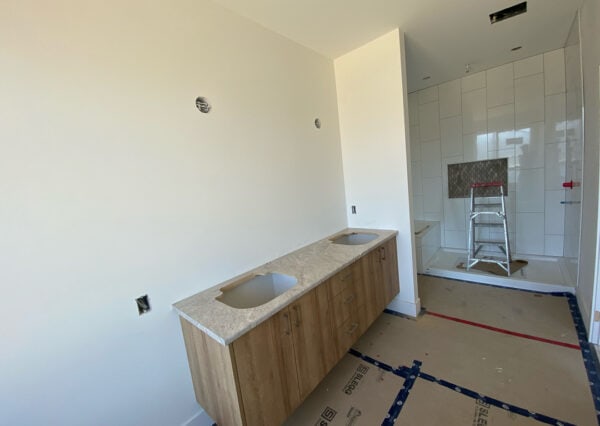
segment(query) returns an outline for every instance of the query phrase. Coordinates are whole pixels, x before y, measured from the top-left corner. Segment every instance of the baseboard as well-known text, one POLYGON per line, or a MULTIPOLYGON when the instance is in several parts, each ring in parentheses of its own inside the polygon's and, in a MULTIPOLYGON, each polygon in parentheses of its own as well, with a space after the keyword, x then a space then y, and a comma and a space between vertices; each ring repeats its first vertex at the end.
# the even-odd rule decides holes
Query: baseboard
POLYGON ((388 306, 388 308, 395 311, 411 317, 417 317, 421 310, 420 298, 414 302, 401 300, 396 297, 392 300, 388 306))
POLYGON ((182 426, 213 426, 214 422, 206 413, 202 408, 201 410, 185 422, 180 425, 182 426))

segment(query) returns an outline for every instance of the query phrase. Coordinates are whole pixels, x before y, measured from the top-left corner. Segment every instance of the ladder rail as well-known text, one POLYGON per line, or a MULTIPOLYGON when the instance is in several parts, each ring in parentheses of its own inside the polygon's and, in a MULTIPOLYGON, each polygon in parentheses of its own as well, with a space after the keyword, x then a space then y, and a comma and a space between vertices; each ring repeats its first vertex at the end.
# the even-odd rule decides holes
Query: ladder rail
POLYGON ((510 270, 511 254, 509 242, 508 226, 506 214, 506 206, 505 201, 504 186, 502 182, 484 182, 472 184, 470 190, 470 205, 469 218, 467 271, 480 262, 495 263, 510 275, 510 270), (485 228, 498 228, 503 227, 503 241, 493 240, 486 240, 478 237, 476 229, 485 228), (489 256, 478 255, 484 246, 497 246, 504 255, 502 258, 492 258, 489 256), (478 196, 475 192, 481 188, 489 188, 494 187, 498 188, 497 194, 478 196), (476 219, 486 217, 497 217, 501 222, 476 222, 476 219), (500 202, 477 202, 476 198, 500 198, 500 202), (501 210, 480 210, 480 208, 499 208, 501 210))

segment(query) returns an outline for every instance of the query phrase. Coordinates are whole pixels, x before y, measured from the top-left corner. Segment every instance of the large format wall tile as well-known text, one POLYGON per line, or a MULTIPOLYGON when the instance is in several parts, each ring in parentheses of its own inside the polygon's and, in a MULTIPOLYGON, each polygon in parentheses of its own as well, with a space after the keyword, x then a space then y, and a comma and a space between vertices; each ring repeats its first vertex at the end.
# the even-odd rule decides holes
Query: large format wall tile
POLYGON ((440 128, 441 132, 441 147, 442 157, 463 156, 463 143, 462 120, 461 116, 456 116, 450 118, 442 119, 440 128))
POLYGON ((544 78, 542 73, 520 78, 515 80, 515 103, 516 125, 518 126, 535 122, 544 121, 544 78))
POLYGON ((513 103, 514 101, 514 87, 513 64, 511 63, 491 69, 486 71, 487 89, 487 104, 488 108, 513 103))
POLYGON ((439 98, 440 118, 444 118, 456 116, 462 114, 461 103, 461 82, 459 79, 439 85, 439 98))
POLYGON ((514 78, 516 79, 527 76, 544 72, 543 71, 543 55, 538 55, 514 62, 514 78))
POLYGON ((548 95, 564 93, 566 89, 565 84, 565 58, 563 49, 559 49, 554 51, 548 52, 543 55, 545 84, 545 94, 548 95))
POLYGON ((562 93, 561 93, 545 97, 545 143, 560 143, 566 141, 566 95, 562 93))
POLYGON ((517 213, 516 240, 516 250, 518 253, 527 254, 543 255, 545 242, 544 233, 544 213, 517 213))
POLYGON ((462 94, 463 129, 463 133, 467 134, 478 133, 487 133, 487 118, 486 95, 486 89, 482 88, 462 94))
POLYGON ((517 195, 517 213, 532 212, 536 212, 543 213, 545 205, 544 202, 544 168, 536 169, 517 170, 517 177, 516 191, 517 195))
POLYGON ((419 106, 419 115, 420 139, 423 142, 434 140, 439 140, 440 136, 439 106, 437 101, 419 106))
POLYGON ((478 72, 480 73, 471 74, 462 78, 461 83, 462 93, 467 92, 478 89, 485 88, 486 84, 485 76, 485 72, 478 72))
POLYGON ((429 177, 437 177, 441 176, 441 158, 440 141, 433 141, 431 142, 425 142, 421 143, 421 153, 422 173, 424 178, 429 177))

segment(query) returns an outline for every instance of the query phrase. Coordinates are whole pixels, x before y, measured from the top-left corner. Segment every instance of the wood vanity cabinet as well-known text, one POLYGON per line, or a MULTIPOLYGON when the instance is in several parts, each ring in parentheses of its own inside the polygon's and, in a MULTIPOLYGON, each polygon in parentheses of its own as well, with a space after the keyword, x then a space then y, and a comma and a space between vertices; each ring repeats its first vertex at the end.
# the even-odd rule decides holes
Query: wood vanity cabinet
POLYGON ((379 315, 389 302, 399 292, 395 238, 377 247, 256 327, 226 346, 219 343, 182 318, 181 322, 197 400, 207 412, 220 426, 239 425, 280 425, 305 399, 379 315))

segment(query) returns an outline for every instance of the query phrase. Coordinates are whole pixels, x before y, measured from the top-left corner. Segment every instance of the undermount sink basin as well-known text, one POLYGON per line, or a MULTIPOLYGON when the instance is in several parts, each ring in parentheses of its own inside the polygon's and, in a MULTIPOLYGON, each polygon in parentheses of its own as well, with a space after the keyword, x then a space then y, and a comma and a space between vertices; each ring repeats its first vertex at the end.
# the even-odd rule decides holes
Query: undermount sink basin
POLYGON ((297 284, 297 280, 295 277, 279 273, 268 273, 261 275, 255 275, 241 280, 221 288, 222 295, 218 296, 217 300, 231 307, 242 309, 256 307, 266 303, 285 292, 297 284))
POLYGON ((355 233, 344 234, 334 238, 330 241, 335 244, 348 245, 358 245, 365 244, 378 238, 378 234, 372 233, 366 233, 359 232, 355 233))

